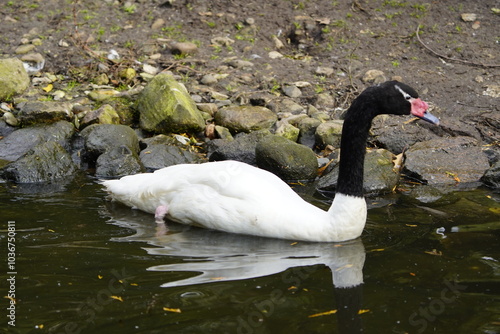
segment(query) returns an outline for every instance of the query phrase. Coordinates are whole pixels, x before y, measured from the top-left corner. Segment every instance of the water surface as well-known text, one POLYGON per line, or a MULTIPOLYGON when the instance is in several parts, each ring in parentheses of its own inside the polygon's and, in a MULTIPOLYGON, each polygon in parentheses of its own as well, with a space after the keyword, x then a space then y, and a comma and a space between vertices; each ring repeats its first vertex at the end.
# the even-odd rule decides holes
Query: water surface
MULTIPOLYGON (((104 193, 92 178, 81 178, 73 182, 61 185, 0 185, 2 268, 2 296, 8 293, 7 243, 8 221, 15 221, 16 237, 15 285, 16 289, 16 327, 7 326, 9 299, 4 297, 2 304, 3 331, 10 333, 369 333, 500 333, 500 196, 487 190, 453 192, 430 204, 424 204, 404 195, 394 195, 370 200, 367 228, 360 239, 344 243, 307 243, 243 236, 205 230, 169 223, 167 230, 157 227, 152 216, 106 201, 104 193)), ((326 209, 330 202, 309 195, 307 189, 298 189, 305 199, 326 209)))

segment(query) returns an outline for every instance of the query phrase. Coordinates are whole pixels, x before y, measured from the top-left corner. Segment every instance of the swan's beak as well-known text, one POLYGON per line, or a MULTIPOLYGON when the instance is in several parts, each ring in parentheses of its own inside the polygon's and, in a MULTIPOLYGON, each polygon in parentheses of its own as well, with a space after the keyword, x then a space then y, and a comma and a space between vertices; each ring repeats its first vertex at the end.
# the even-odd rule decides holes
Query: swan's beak
POLYGON ((410 100, 411 106, 411 114, 421 119, 436 125, 439 125, 440 122, 438 118, 427 111, 428 109, 428 104, 420 99, 418 98, 414 98, 410 100))

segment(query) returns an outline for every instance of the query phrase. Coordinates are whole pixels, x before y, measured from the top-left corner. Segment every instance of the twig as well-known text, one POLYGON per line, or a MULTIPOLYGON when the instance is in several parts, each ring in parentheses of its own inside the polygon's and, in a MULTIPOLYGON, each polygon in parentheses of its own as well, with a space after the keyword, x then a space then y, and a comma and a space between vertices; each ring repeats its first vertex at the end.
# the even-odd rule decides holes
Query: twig
POLYGON ((421 25, 417 26, 416 35, 417 39, 422 46, 423 46, 429 51, 436 56, 450 61, 458 62, 469 65, 473 66, 486 67, 500 67, 500 65, 498 64, 488 64, 478 63, 460 59, 448 57, 439 53, 435 51, 425 44, 424 44, 419 35, 419 32, 420 26, 421 25))

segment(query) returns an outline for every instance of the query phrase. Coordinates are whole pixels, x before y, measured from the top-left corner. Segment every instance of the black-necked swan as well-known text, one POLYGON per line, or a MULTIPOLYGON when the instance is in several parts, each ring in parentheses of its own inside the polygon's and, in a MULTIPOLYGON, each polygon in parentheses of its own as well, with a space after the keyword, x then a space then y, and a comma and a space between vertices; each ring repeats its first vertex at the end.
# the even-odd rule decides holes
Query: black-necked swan
POLYGON ((236 161, 226 161, 176 165, 157 170, 153 173, 136 174, 102 182, 113 199, 124 204, 155 215, 157 222, 165 218, 176 222, 229 232, 285 239, 321 242, 339 242, 359 237, 364 229, 367 213, 366 203, 363 194, 363 169, 366 143, 373 118, 381 114, 407 115, 411 114, 434 124, 439 124, 439 120, 427 111, 429 105, 420 99, 415 89, 397 81, 389 81, 379 85, 369 87, 358 96, 346 112, 342 131, 339 173, 336 194, 329 210, 325 211, 305 201, 277 176, 267 171, 236 161))

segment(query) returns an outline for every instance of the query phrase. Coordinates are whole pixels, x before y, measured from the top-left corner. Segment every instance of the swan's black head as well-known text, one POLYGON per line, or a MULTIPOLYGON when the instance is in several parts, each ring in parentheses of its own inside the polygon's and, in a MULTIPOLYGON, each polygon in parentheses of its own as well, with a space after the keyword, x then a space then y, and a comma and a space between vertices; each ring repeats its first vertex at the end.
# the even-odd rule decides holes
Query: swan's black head
POLYGON ((411 114, 424 120, 434 124, 439 124, 439 119, 431 114, 427 112, 428 106, 425 102, 418 98, 418 93, 411 87, 403 83, 396 81, 388 81, 375 87, 374 88, 374 93, 377 94, 377 101, 379 102, 380 114, 410 115, 411 114))

